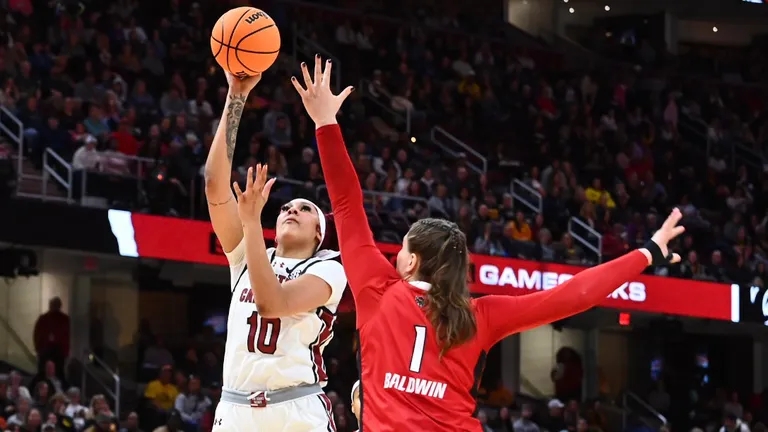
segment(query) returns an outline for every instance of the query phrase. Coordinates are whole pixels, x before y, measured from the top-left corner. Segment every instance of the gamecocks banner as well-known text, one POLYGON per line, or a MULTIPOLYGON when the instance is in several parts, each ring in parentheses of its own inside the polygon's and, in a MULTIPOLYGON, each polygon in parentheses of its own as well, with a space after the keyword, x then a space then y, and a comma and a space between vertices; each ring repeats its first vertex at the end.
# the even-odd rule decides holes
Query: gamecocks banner
MULTIPOLYGON (((227 262, 209 222, 157 216, 117 210, 105 210, 14 200, 9 211, 0 212, 0 241, 16 244, 53 247, 121 255, 125 257, 148 258, 224 266, 227 262)), ((640 275, 618 287, 600 306, 609 308, 740 322, 742 316, 751 317, 752 313, 746 310, 741 314, 742 305, 749 296, 749 287, 739 287, 726 284, 644 275, 640 275)), ((581 267, 543 262, 477 255, 473 255, 470 276, 472 293, 478 294, 521 295, 554 287, 581 271, 581 267)), ((393 262, 401 245, 379 243, 378 248, 393 262)), ((264 230, 267 243, 274 241, 274 230, 264 230)))

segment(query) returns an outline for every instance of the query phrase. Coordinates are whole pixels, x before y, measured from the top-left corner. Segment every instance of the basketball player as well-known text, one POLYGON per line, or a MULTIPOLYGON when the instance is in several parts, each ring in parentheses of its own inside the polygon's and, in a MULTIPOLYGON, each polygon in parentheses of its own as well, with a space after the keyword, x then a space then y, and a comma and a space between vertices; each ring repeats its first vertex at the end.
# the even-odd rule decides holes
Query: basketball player
POLYGON ((292 78, 308 113, 315 122, 318 146, 335 219, 342 255, 357 309, 357 327, 360 340, 361 382, 361 431, 383 432, 413 430, 436 432, 481 431, 481 424, 472 416, 476 410, 475 396, 486 353, 493 345, 507 336, 582 312, 596 305, 625 281, 638 275, 649 265, 679 262, 680 256, 668 253, 667 243, 685 230, 676 226, 682 216, 676 208, 646 246, 615 260, 583 271, 555 288, 521 296, 488 296, 471 300, 467 280, 469 259, 465 236, 454 223, 436 219, 422 219, 412 225, 397 256, 395 269, 378 249, 367 224, 360 183, 347 151, 335 116, 351 87, 334 96, 329 88, 331 64, 327 63, 323 72, 321 61, 317 57, 313 79, 303 63, 304 87, 292 78))
POLYGON ((213 227, 229 262, 231 275, 231 298, 223 370, 223 385, 221 401, 216 410, 213 430, 218 432, 235 431, 258 431, 315 432, 335 430, 330 402, 321 389, 327 379, 321 352, 331 339, 336 310, 347 282, 337 251, 319 250, 326 234, 326 219, 318 207, 310 201, 296 198, 282 207, 276 225, 276 248, 266 248, 261 223, 261 214, 274 181, 266 179, 267 168, 260 166, 248 170, 245 192, 235 187, 239 199, 235 200, 230 184, 231 168, 239 122, 248 94, 259 80, 259 76, 243 79, 236 78, 228 74, 229 94, 205 167, 205 189, 213 227))

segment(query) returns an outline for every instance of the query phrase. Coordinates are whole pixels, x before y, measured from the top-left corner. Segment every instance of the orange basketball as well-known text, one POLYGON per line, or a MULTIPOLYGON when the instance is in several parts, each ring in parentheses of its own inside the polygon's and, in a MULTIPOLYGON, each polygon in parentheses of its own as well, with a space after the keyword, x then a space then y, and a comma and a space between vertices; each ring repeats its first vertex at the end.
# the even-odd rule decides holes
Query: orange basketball
POLYGON ((261 10, 251 7, 240 7, 231 10, 222 15, 213 27, 211 38, 211 47, 213 55, 220 66, 234 75, 244 77, 263 72, 274 63, 279 53, 281 42, 279 30, 271 17, 261 10))

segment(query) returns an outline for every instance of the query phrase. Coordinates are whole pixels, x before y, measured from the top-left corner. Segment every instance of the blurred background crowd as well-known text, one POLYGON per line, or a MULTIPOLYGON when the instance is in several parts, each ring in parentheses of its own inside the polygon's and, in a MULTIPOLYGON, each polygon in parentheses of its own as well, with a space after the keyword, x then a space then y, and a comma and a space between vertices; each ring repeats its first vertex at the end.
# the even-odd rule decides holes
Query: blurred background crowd
MULTIPOLYGON (((281 24, 285 52, 252 93, 241 123, 232 178, 241 182, 248 167, 264 161, 279 180, 272 194, 273 210, 288 199, 302 195, 328 205, 312 125, 288 79, 297 69, 297 62, 316 52, 338 59, 340 84, 358 86, 339 117, 365 193, 369 223, 379 240, 399 243, 412 221, 431 215, 457 221, 475 253, 583 265, 611 259, 646 242, 672 207, 682 208, 688 232, 673 247, 685 257, 682 266, 656 269, 657 274, 714 281, 764 284, 768 257, 768 178, 763 169, 768 131, 762 90, 722 84, 701 54, 673 59, 643 40, 637 50, 621 50, 621 59, 593 61, 575 71, 564 68, 564 57, 536 38, 510 30, 485 9, 451 2, 440 7, 416 1, 385 9, 402 11, 403 17, 379 17, 386 5, 372 1, 327 7, 277 2, 259 4, 281 24), (684 73, 691 64, 701 65, 695 78, 684 73), (298 48, 292 57, 288 51, 293 39, 298 48)), ((235 3, 119 0, 108 2, 5 1, 0 16, 0 104, 23 123, 24 149, 6 143, 3 155, 20 150, 37 171, 57 156, 74 171, 70 193, 95 205, 206 219, 200 175, 226 96, 225 79, 207 50, 211 22, 235 3)), ((148 329, 141 336, 144 397, 136 411, 113 413, 104 395, 85 395, 66 383, 62 357, 41 362, 39 376, 0 375, 0 420, 6 430, 113 430, 118 422, 121 430, 210 430, 218 392, 222 343, 210 334, 199 335, 195 343, 173 353, 148 329)), ((599 401, 585 403, 567 396, 534 408, 500 386, 487 390, 487 410, 479 412, 487 431, 550 432, 605 429, 599 401)), ((348 391, 354 379, 331 360, 331 387, 339 431, 351 430, 355 423, 348 408, 348 391)), ((708 405, 719 428, 723 406, 729 405, 725 419, 728 432, 757 420, 732 396, 717 395, 708 405)), ((750 47, 745 52, 753 67, 742 69, 744 81, 760 75, 763 58, 750 47)), ((665 405, 663 385, 654 390, 661 411, 665 405)), ((605 55, 616 54, 617 46, 602 46, 605 55)))

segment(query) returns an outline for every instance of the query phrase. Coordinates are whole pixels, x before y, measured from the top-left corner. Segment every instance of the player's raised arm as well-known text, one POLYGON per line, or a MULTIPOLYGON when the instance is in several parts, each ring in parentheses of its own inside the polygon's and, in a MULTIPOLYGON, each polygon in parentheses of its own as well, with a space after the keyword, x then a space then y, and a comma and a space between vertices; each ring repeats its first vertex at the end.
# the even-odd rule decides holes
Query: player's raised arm
POLYGON ((305 87, 303 87, 294 76, 292 82, 299 93, 308 113, 316 125, 316 134, 323 171, 334 214, 343 262, 359 313, 365 315, 367 310, 374 310, 382 289, 389 281, 401 279, 394 267, 378 249, 367 221, 360 182, 346 148, 336 117, 337 112, 345 99, 352 91, 352 87, 347 87, 338 95, 333 95, 330 88, 331 74, 331 61, 327 60, 324 71, 321 57, 315 56, 314 80, 310 75, 306 63, 301 63, 305 87))
POLYGON ((522 296, 487 296, 477 300, 478 327, 484 328, 483 334, 487 335, 486 346, 491 346, 506 336, 565 318, 582 312, 597 305, 623 283, 639 274, 650 265, 658 265, 680 262, 680 255, 668 253, 667 243, 684 231, 683 226, 676 226, 683 216, 678 209, 674 209, 662 226, 644 248, 630 252, 619 258, 578 273, 570 280, 552 289, 522 296))
MULTIPOLYGON (((230 184, 234 152, 240 120, 248 95, 260 80, 261 75, 240 79, 226 72, 229 90, 225 106, 206 161, 204 171, 206 199, 214 231, 226 253, 230 253, 236 248, 243 238, 243 231, 241 222, 238 216, 237 206, 230 184)), ((244 254, 234 258, 238 261, 244 260, 244 254)), ((240 263, 230 261, 230 265, 235 265, 240 263)))

